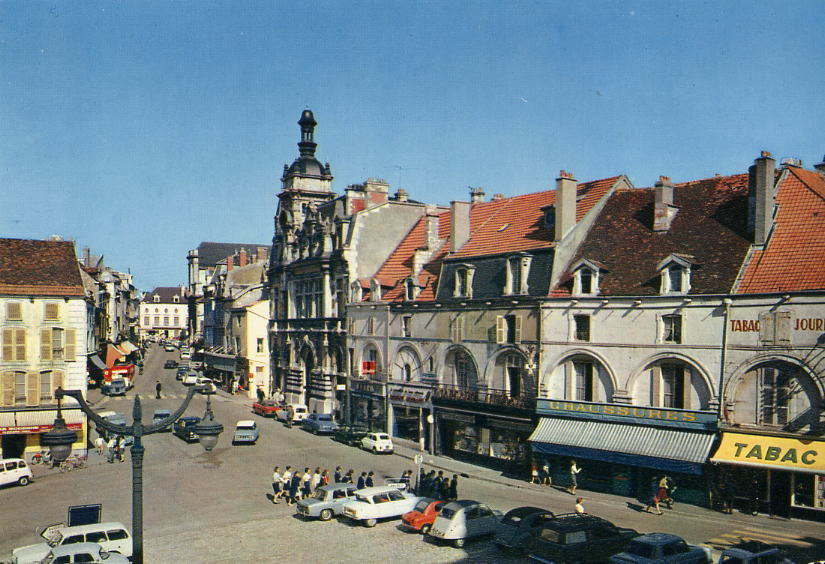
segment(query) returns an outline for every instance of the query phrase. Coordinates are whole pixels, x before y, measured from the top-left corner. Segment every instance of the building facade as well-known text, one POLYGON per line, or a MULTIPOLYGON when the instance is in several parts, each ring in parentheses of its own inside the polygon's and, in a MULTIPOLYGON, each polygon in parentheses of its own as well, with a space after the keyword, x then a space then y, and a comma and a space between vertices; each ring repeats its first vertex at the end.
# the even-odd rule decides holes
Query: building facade
POLYGON ((185 287, 158 287, 142 297, 139 307, 139 317, 140 325, 139 330, 141 342, 150 336, 162 338, 178 339, 181 335, 185 334, 188 322, 188 305, 185 292, 185 287))

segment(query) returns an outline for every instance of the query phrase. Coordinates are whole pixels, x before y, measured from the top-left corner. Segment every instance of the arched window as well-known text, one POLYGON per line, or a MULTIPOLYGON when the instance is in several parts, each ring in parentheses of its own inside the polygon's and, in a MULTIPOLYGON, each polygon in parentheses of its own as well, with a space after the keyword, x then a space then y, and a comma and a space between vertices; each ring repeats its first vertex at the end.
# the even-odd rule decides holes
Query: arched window
POLYGON ((505 356, 504 363, 504 374, 508 392, 511 397, 516 397, 522 395, 523 391, 522 381, 525 375, 524 360, 521 355, 512 353, 505 356))
POLYGON ((468 353, 462 350, 456 350, 451 355, 451 360, 450 365, 452 370, 451 379, 453 384, 461 388, 475 388, 478 383, 477 373, 475 363, 468 353))
POLYGON ((748 371, 736 387, 733 405, 735 410, 733 422, 748 425, 756 425, 780 428, 784 430, 796 432, 801 431, 813 424, 817 424, 819 416, 815 407, 821 404, 822 399, 816 386, 810 377, 799 367, 790 363, 777 361, 762 364, 748 371))

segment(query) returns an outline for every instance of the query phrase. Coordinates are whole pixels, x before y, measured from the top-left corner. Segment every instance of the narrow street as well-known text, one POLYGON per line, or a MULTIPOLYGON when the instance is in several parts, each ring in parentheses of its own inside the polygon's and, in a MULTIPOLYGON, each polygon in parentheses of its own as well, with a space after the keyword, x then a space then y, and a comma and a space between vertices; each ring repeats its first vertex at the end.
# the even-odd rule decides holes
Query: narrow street
MULTIPOLYGON (((145 437, 144 498, 145 548, 147 562, 267 562, 290 558, 306 562, 459 562, 520 562, 515 556, 502 554, 487 540, 470 542, 461 550, 424 541, 420 536, 397 531, 397 521, 382 522, 373 530, 344 521, 304 522, 285 504, 273 505, 268 498, 272 466, 312 467, 374 470, 380 479, 415 467, 409 449, 400 447, 394 456, 375 455, 253 415, 249 398, 220 393, 212 397, 213 411, 225 428, 217 447, 207 454, 198 443, 187 444, 169 432, 145 437), (233 424, 241 419, 257 419, 262 437, 255 446, 231 446, 233 424)), ((89 468, 64 474, 50 472, 26 487, 4 488, 0 513, 0 558, 7 558, 13 548, 39 541, 35 529, 64 520, 69 505, 103 503, 103 519, 131 524, 131 466, 128 453, 125 463, 109 464, 92 450, 89 468)), ((761 538, 792 551, 799 562, 825 557, 825 535, 821 524, 770 519, 765 516, 725 515, 694 507, 678 505, 661 517, 639 512, 634 500, 582 491, 586 511, 641 532, 660 531, 677 533, 690 542, 722 547, 741 537, 761 538)), ((537 505, 559 513, 573 511, 573 498, 562 491, 496 478, 496 472, 463 465, 471 477, 460 480, 459 497, 480 500, 503 512, 520 505, 537 505)), ((188 391, 162 363, 178 355, 153 347, 135 389, 124 398, 102 398, 95 390, 89 394, 97 409, 114 410, 130 418, 135 392, 141 396, 144 422, 148 422, 156 408, 175 409, 188 391), (163 383, 162 400, 155 399, 155 381, 163 383)), ((205 397, 196 395, 186 414, 203 415, 205 397)), ((456 469, 461 463, 426 457, 435 464, 452 464, 456 469)))

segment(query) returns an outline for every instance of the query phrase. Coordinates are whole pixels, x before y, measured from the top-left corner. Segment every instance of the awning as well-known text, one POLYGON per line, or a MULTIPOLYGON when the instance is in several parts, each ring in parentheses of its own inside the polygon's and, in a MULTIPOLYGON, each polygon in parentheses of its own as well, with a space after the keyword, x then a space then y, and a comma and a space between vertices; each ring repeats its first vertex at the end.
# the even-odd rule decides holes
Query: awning
POLYGON ((729 432, 723 432, 721 443, 711 459, 711 463, 719 463, 821 474, 825 474, 825 440, 812 440, 729 432))
POLYGON ((96 367, 101 370, 105 370, 107 368, 105 363, 102 360, 99 355, 96 354, 89 357, 90 362, 96 367))
POLYGON ((15 426, 15 415, 13 411, 7 412, 0 412, 0 427, 11 427, 15 426))
MULTIPOLYGON (((57 414, 57 410, 20 410, 9 412, 1 412, 0 417, 0 435, 9 434, 24 434, 45 432, 51 429, 57 414)), ((83 415, 80 409, 63 409, 62 414, 68 428, 77 430, 82 429, 83 415)))
POLYGON ((543 418, 529 439, 535 452, 582 458, 681 473, 702 474, 702 464, 707 462, 714 439, 713 433, 672 429, 649 426, 555 418, 543 418))
POLYGON ((128 354, 132 353, 133 352, 139 348, 129 341, 124 341, 118 344, 119 349, 120 348, 128 354))

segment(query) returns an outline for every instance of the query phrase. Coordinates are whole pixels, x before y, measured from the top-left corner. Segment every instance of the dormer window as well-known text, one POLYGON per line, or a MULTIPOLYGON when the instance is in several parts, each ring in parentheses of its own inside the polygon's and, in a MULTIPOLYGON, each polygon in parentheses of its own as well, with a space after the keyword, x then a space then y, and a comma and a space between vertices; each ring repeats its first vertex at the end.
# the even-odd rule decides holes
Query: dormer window
POLYGON ((360 302, 362 299, 362 288, 359 282, 353 282, 350 286, 350 302, 360 302))
POLYGON ((668 269, 668 276, 669 280, 668 284, 670 292, 677 293, 683 292, 683 275, 682 277, 683 270, 680 266, 676 265, 671 265, 668 269))
POLYGON ((370 284, 370 291, 371 295, 370 297, 370 301, 377 302, 381 300, 381 287, 380 283, 377 279, 373 279, 370 284))
POLYGON ((555 229, 556 218, 555 207, 551 207, 544 210, 544 225, 545 229, 551 230, 555 229))
POLYGON ((154 295, 153 298, 154 303, 159 303, 160 301, 160 296, 158 295, 154 295))
POLYGON ((690 280, 693 263, 689 256, 677 255, 671 255, 657 265, 661 278, 660 293, 664 295, 680 295, 687 294, 690 289, 690 280))
POLYGON ((574 265, 573 288, 573 295, 595 295, 599 293, 599 284, 600 272, 605 271, 604 267, 600 264, 594 261, 584 259, 579 261, 574 265))
POLYGON ((175 303, 179 303, 179 298, 177 295, 173 297, 173 302, 175 303))
POLYGON ((525 294, 528 292, 527 281, 531 260, 530 255, 520 255, 507 259, 506 263, 505 282, 504 295, 525 294))
POLYGON ((455 271, 454 292, 453 297, 472 297, 472 283, 475 271, 474 267, 470 265, 462 265, 455 271))
POLYGON ((413 278, 409 278, 405 280, 405 301, 412 301, 416 299, 419 292, 419 288, 416 282, 413 278))

